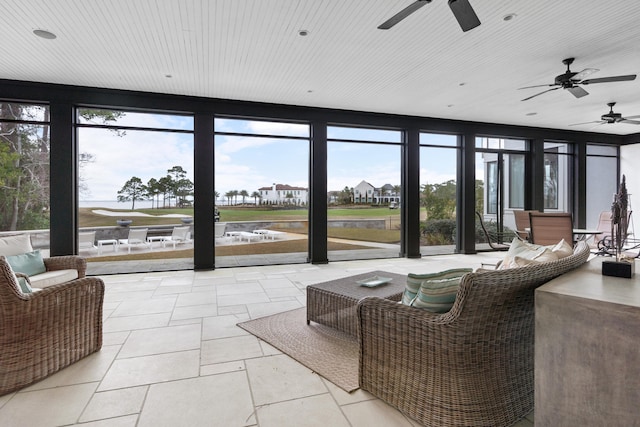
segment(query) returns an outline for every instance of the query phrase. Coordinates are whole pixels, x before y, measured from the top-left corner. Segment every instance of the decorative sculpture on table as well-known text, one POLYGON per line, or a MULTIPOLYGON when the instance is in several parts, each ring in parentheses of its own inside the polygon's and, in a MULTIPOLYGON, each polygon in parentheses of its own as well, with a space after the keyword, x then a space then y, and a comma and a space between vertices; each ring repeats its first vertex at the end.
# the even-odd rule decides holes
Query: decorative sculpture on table
POLYGON ((623 258, 622 251, 627 238, 628 226, 628 195, 626 187, 626 177, 623 175, 618 191, 615 195, 611 208, 611 238, 615 247, 616 261, 604 261, 602 265, 602 275, 630 278, 634 272, 634 259, 629 261, 623 258))

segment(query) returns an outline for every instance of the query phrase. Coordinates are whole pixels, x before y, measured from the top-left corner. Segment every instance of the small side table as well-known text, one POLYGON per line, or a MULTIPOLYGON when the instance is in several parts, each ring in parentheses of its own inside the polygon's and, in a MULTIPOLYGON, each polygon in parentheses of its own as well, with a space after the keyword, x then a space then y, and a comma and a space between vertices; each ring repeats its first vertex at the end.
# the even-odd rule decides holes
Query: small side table
POLYGON ((102 255, 102 249, 104 245, 112 245, 114 250, 112 251, 117 252, 118 248, 118 240, 116 239, 105 239, 103 240, 99 240, 97 241, 98 251, 98 255, 102 255))

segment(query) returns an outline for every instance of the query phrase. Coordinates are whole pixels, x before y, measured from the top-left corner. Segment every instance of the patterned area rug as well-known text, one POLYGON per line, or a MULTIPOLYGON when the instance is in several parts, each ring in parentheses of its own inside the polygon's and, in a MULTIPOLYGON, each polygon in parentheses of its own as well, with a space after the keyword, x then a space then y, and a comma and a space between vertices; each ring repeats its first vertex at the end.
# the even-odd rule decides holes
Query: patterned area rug
POLYGON ((297 309, 240 323, 237 325, 270 344, 344 390, 350 392, 358 389, 358 346, 355 338, 329 327, 314 323, 306 325, 306 307, 297 309))

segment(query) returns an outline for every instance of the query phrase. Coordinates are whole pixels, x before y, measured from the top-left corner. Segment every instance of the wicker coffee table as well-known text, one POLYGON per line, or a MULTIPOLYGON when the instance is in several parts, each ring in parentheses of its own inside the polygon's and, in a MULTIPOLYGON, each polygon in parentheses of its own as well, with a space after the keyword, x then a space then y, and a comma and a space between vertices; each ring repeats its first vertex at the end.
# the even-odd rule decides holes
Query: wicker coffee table
POLYGON ((406 275, 380 271, 375 271, 367 273, 307 286, 307 324, 313 321, 339 330, 356 337, 358 333, 357 304, 360 299, 369 296, 375 296, 396 301, 400 300, 406 284, 406 275), (375 276, 392 279, 387 283, 374 287, 361 286, 357 281, 366 280, 375 276))

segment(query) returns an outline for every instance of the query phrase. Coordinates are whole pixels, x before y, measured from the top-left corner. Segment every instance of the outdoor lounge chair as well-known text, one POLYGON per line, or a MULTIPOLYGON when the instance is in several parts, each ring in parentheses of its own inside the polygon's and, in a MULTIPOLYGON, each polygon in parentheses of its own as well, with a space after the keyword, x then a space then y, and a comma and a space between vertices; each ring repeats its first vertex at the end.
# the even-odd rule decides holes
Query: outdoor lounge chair
POLYGON ((89 232, 78 232, 78 250, 86 250, 97 249, 95 242, 96 231, 89 232))
POLYGON ((172 242, 173 246, 174 251, 177 243, 185 243, 191 240, 190 237, 190 226, 182 226, 180 227, 174 227, 171 236, 162 236, 161 240, 164 248, 166 242, 172 242))
POLYGON ((221 241, 225 241, 227 240, 226 229, 226 223, 219 222, 215 222, 214 225, 214 241, 216 242, 221 241))
POLYGON ((483 218, 480 212, 476 211, 476 214, 479 220, 480 225, 484 235, 491 249, 498 251, 504 251, 509 250, 510 244, 514 237, 518 236, 510 230, 499 232, 494 230, 490 230, 485 226, 483 218))
POLYGON ((118 239, 118 247, 121 245, 126 245, 128 249, 128 253, 131 253, 131 247, 141 245, 145 246, 149 249, 151 249, 150 245, 147 241, 147 236, 148 228, 143 228, 139 229, 129 229, 128 239, 118 239))
MULTIPOLYGON (((33 293, 23 293, 9 264, 4 256, 0 256, 0 350, 0 395, 14 391, 47 377, 69 365, 100 349, 102 345, 102 324, 104 289, 104 282, 98 277, 83 277, 69 281, 53 285, 33 293)), ((53 259, 72 257, 53 257, 53 259)))
POLYGON ((516 231, 519 237, 523 240, 529 240, 529 231, 527 231, 530 227, 530 223, 529 212, 539 212, 534 210, 514 210, 513 213, 516 227, 516 231))

